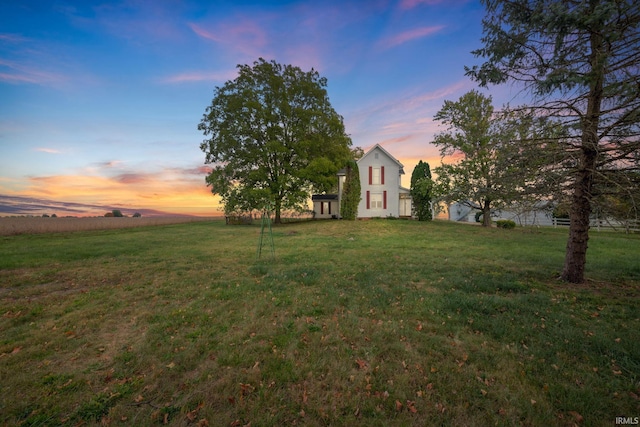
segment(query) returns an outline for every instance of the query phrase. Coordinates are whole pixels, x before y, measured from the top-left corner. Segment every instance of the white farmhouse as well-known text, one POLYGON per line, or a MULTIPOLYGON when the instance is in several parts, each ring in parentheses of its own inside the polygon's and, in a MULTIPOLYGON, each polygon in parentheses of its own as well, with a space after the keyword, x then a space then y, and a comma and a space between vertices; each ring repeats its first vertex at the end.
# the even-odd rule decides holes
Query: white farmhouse
MULTIPOLYGON (((404 173, 404 166, 378 143, 357 161, 360 175, 361 191, 361 201, 358 208, 358 218, 385 217, 410 217, 412 213, 412 204, 409 189, 401 187, 401 177, 404 173)), ((315 218, 340 218, 340 201, 345 178, 344 170, 338 174, 339 181, 338 194, 318 194, 312 196, 315 218)))

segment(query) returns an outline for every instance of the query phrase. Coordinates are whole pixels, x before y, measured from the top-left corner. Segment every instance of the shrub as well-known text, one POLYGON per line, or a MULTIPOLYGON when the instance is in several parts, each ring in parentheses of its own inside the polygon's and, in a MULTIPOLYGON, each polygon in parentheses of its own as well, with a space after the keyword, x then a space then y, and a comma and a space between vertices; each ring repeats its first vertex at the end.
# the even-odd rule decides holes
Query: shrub
POLYGON ((510 220, 498 220, 496 223, 496 224, 498 228, 511 229, 515 228, 516 225, 514 221, 510 220))
POLYGON ((119 210, 113 210, 112 213, 114 217, 123 217, 123 215, 121 211, 119 210))
POLYGON ((113 212, 109 212, 105 213, 104 217, 114 217, 114 216, 113 212))
POLYGON ((142 216, 139 212, 137 212, 133 214, 133 216, 134 218, 138 218, 142 216))

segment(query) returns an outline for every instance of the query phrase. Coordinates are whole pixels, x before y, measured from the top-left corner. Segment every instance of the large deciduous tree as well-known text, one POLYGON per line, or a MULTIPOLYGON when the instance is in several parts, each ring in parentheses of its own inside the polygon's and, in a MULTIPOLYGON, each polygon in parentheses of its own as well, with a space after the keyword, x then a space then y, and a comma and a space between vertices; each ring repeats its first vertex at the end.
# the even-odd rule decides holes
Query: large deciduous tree
POLYGON ((570 229, 562 278, 573 283, 583 283, 593 199, 599 182, 616 182, 616 176, 637 167, 640 144, 640 3, 634 0, 483 0, 488 12, 483 22, 484 34, 482 40, 484 47, 472 53, 484 59, 484 63, 467 69, 467 73, 482 85, 519 82, 528 89, 540 114, 555 117, 564 123, 569 135, 564 141, 565 160, 562 167, 570 164, 572 188, 570 215, 570 229))
POLYGON ((440 111, 436 114, 435 119, 447 126, 447 130, 436 135, 432 143, 439 147, 442 158, 449 157, 453 159, 433 170, 438 176, 436 188, 441 199, 450 202, 458 202, 483 212, 483 226, 491 226, 491 210, 504 205, 514 198, 517 191, 525 185, 527 165, 514 161, 518 151, 514 149, 514 141, 518 127, 513 125, 512 121, 495 116, 491 98, 473 90, 463 95, 458 101, 446 101, 440 111))
POLYGON ((410 194, 411 194, 414 214, 418 219, 420 221, 428 221, 433 219, 432 208, 432 196, 434 185, 432 178, 429 164, 420 160, 412 172, 410 194))
POLYGON ((238 77, 215 89, 212 103, 208 107, 198 127, 206 137, 199 148, 206 154, 206 163, 214 166, 206 181, 214 194, 220 195, 226 212, 261 210, 271 206, 275 212, 275 223, 281 222, 281 212, 286 209, 300 210, 305 208, 310 193, 327 191, 335 186, 337 172, 350 157, 350 139, 345 132, 343 119, 331 106, 326 89, 327 80, 314 70, 304 71, 297 67, 260 59, 252 65, 238 65, 238 77))

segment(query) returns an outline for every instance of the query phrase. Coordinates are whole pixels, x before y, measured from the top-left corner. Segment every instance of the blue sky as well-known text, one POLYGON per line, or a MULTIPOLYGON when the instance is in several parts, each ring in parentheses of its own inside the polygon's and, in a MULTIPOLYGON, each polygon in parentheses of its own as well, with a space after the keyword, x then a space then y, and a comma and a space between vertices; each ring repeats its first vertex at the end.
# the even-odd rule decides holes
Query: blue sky
MULTIPOLYGON (((446 100, 455 100, 478 85, 464 76, 464 66, 479 62, 469 52, 480 47, 482 7, 477 0, 200 1, 142 0, 106 1, 0 1, 0 214, 54 212, 72 204, 80 214, 99 214, 101 206, 203 215, 217 214, 217 200, 205 185, 204 153, 198 148, 203 136, 196 128, 216 88, 236 76, 236 64, 251 64, 260 57, 309 69, 313 67, 328 79, 328 92, 333 106, 343 118, 354 145, 367 149, 378 142, 403 163, 407 172, 402 184, 408 186, 412 169, 421 158, 435 167, 440 163, 437 149, 429 143, 438 129, 432 118, 446 100)), ((495 106, 511 100, 507 88, 492 89, 495 106)))

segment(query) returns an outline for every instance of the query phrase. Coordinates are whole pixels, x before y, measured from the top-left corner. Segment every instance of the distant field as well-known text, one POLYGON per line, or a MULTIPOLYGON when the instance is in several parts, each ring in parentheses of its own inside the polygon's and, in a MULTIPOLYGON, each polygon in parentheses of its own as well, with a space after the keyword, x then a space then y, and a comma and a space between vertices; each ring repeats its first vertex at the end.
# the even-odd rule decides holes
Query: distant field
POLYGON ((594 231, 589 242, 587 283, 577 287, 556 280, 562 268, 567 229, 492 229, 437 221, 372 220, 368 221, 313 221, 273 227, 275 260, 267 249, 256 259, 261 226, 228 226, 222 221, 71 233, 29 234, 0 237, 0 425, 17 426, 265 426, 465 426, 615 426, 617 417, 640 417, 640 236, 594 231))
POLYGON ((126 228, 146 226, 162 225, 195 222, 200 221, 207 221, 223 218, 199 217, 184 217, 176 216, 174 217, 141 217, 137 218, 127 217, 116 218, 112 217, 65 218, 21 217, 0 217, 0 235, 34 234, 42 233, 84 231, 91 230, 126 228))

